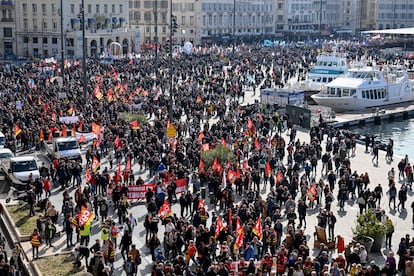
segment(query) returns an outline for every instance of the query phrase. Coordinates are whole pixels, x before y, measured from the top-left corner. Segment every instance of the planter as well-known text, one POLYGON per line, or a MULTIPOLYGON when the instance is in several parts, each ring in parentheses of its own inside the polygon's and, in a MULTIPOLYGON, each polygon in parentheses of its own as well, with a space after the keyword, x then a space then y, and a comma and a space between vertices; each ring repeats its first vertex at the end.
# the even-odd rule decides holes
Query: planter
POLYGON ((384 241, 384 235, 378 233, 376 236, 372 237, 374 241, 371 250, 371 252, 380 252, 384 241))
POLYGON ((356 239, 357 238, 353 238, 352 241, 353 246, 354 246, 358 243, 363 244, 368 254, 371 252, 374 243, 374 239, 370 237, 366 236, 365 235, 364 240, 361 241, 356 239))

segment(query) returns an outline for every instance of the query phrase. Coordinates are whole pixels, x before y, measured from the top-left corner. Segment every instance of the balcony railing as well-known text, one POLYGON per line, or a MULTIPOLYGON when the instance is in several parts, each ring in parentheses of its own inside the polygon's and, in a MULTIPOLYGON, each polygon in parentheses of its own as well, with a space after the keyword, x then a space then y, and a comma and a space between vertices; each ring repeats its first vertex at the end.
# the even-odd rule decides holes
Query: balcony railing
POLYGON ((14 19, 12 18, 1 18, 1 22, 14 22, 14 19))
POLYGON ((14 5, 13 2, 14 1, 8 0, 1 0, 0 3, 0 5, 5 5, 10 6, 14 5))

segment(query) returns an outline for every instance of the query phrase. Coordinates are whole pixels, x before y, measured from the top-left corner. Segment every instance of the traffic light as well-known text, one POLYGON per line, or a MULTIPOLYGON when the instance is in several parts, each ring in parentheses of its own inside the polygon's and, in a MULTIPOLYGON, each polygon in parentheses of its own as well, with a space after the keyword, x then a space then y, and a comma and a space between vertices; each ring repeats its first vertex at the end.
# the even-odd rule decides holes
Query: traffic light
POLYGON ((175 33, 177 32, 178 26, 177 21, 177 17, 173 15, 171 15, 171 24, 172 32, 175 33))
POLYGON ((164 47, 165 52, 168 53, 170 52, 170 41, 169 40, 165 42, 164 47))

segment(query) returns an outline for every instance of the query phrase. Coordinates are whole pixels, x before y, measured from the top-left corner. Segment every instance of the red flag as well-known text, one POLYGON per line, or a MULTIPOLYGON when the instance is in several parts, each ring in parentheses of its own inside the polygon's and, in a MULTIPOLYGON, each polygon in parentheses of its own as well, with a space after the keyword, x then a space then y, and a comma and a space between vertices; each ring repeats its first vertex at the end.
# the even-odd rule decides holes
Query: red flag
POLYGON ((239 232, 235 242, 234 247, 237 249, 242 247, 243 246, 244 234, 244 228, 241 228, 241 231, 239 232))
POLYGON ((114 100, 113 93, 113 92, 112 88, 109 88, 107 92, 107 102, 110 103, 114 100))
POLYGON ((248 129, 251 130, 253 129, 253 123, 251 119, 249 117, 248 120, 248 129))
POLYGON ((215 238, 219 238, 218 237, 220 233, 224 228, 224 225, 223 225, 221 217, 219 216, 216 221, 215 237, 215 238))
POLYGON ((77 215, 77 216, 79 220, 79 225, 82 226, 86 225, 86 224, 91 222, 94 218, 95 217, 93 213, 88 209, 86 207, 82 206, 80 211, 77 215))
POLYGON ((67 129, 66 125, 64 125, 61 133, 61 136, 66 137, 67 135, 67 129))
POLYGON ((159 213, 161 217, 163 220, 168 217, 172 215, 173 214, 170 207, 168 203, 168 201, 164 201, 164 202, 159 211, 159 213))
POLYGON ((90 169, 88 166, 86 169, 86 182, 89 183, 90 182, 92 178, 91 174, 90 169))
POLYGON ((51 114, 51 120, 56 121, 56 114, 57 113, 53 112, 51 114))
POLYGON ((279 171, 276 177, 276 185, 278 185, 281 181, 283 179, 283 175, 281 171, 279 171))
POLYGON ((249 168, 246 158, 243 162, 242 169, 245 170, 249 168))
POLYGON ((222 146, 226 147, 227 145, 227 143, 225 139, 224 140, 224 136, 221 140, 221 142, 222 146))
POLYGON ((222 170, 222 168, 220 164, 217 159, 218 158, 215 158, 211 167, 214 172, 218 172, 222 170))
POLYGON ((117 135, 114 141, 114 144, 117 149, 120 145, 120 140, 119 135, 117 135))
POLYGON ((42 127, 40 130, 39 139, 41 141, 45 140, 44 139, 44 135, 42 127))
POLYGON ((235 179, 235 174, 233 170, 229 169, 228 171, 227 178, 230 183, 233 183, 235 179))
POLYGON ((236 179, 239 179, 241 177, 241 173, 239 168, 237 166, 235 175, 236 179))
POLYGON ((139 127, 139 122, 136 120, 130 123, 130 127, 134 130, 135 130, 139 129, 140 125, 139 127))
POLYGON ((265 172, 266 176, 269 176, 271 174, 272 170, 269 162, 266 162, 265 172))
POLYGON ((308 190, 306 194, 309 200, 311 201, 315 200, 317 192, 316 187, 315 183, 314 185, 313 183, 308 190))
POLYGON ((263 115, 260 113, 259 112, 258 119, 260 122, 263 122, 263 115))
POLYGON ((38 104, 41 105, 42 105, 42 102, 40 94, 38 97, 38 104))
POLYGON ((126 169, 127 171, 131 171, 131 160, 130 156, 128 156, 126 165, 126 169))
POLYGON ((199 94, 196 99, 196 103, 201 103, 202 101, 201 97, 199 94))
POLYGON ((53 129, 51 129, 49 130, 48 141, 51 141, 53 138, 53 129))
POLYGON ((261 224, 261 220, 260 216, 259 216, 256 223, 253 228, 252 231, 257 237, 261 240, 263 236, 262 226, 261 224))
POLYGON ((14 137, 16 137, 21 134, 22 130, 21 129, 18 125, 15 125, 14 128, 14 137))
POLYGON ((240 233, 243 228, 241 225, 240 219, 238 216, 236 219, 236 233, 240 233))
POLYGON ((70 107, 67 112, 68 112, 69 115, 73 115, 74 111, 75 111, 73 107, 70 107))
POLYGON ((205 204, 203 199, 201 196, 199 199, 198 205, 198 209, 202 209, 205 208, 205 204))
POLYGON ((86 140, 84 135, 82 134, 81 134, 78 141, 79 145, 80 143, 84 143, 86 140))
POLYGON ((255 139, 254 145, 256 149, 260 150, 261 147, 259 142, 258 139, 255 139))
POLYGON ((92 122, 91 127, 92 125, 92 133, 93 133, 99 136, 101 129, 100 125, 96 124, 97 123, 92 122))
POLYGON ((210 150, 209 149, 209 144, 207 143, 204 144, 202 144, 201 151, 202 152, 210 150))
POLYGON ((83 121, 80 121, 79 124, 79 131, 82 131, 83 127, 83 121))
POLYGON ((133 65, 133 61, 134 60, 130 59, 128 64, 131 65, 133 65))
POLYGON ((97 84, 94 89, 93 92, 93 93, 98 100, 101 100, 103 97, 103 95, 100 89, 99 84, 97 84))
POLYGON ((76 126, 74 123, 72 129, 72 134, 70 134, 74 137, 76 137, 76 126))
POLYGON ((205 166, 203 161, 200 157, 199 168, 199 172, 204 172, 205 168, 205 166))
POLYGON ((204 135, 203 131, 201 131, 198 136, 197 141, 201 143, 204 137, 204 135))
POLYGON ((93 158, 92 167, 92 171, 95 172, 99 169, 100 163, 99 159, 95 156, 93 158))
POLYGON ((232 224, 232 208, 229 208, 228 219, 228 225, 231 226, 232 224))

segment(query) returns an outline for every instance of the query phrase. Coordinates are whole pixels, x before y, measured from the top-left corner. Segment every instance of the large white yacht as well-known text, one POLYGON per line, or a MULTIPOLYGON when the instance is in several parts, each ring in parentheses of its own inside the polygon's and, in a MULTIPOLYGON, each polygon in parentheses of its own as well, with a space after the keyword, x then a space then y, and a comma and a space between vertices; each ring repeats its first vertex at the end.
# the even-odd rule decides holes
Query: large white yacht
POLYGON ((364 67, 349 69, 346 75, 337 78, 328 84, 324 90, 319 93, 311 96, 318 104, 330 107, 336 111, 361 110, 368 108, 377 107, 405 102, 414 101, 414 82, 409 77, 406 70, 401 66, 385 66, 381 70, 370 67, 364 67))

